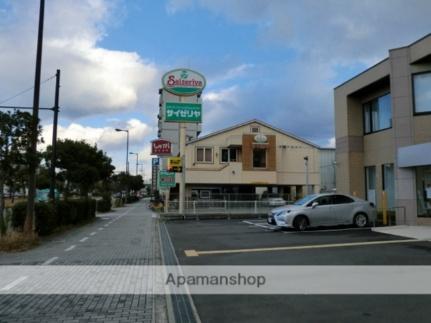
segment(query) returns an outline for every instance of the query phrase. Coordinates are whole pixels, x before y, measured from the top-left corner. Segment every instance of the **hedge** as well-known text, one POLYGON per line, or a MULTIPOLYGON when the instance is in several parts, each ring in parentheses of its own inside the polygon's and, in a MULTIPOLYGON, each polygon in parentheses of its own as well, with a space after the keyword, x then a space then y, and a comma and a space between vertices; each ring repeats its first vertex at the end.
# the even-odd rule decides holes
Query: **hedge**
MULTIPOLYGON (((50 203, 41 202, 35 203, 35 217, 36 231, 41 235, 47 235, 51 233, 58 227, 68 225, 81 223, 89 220, 95 217, 96 209, 96 205, 95 200, 87 199, 78 199, 80 200, 57 201, 55 206, 50 203)), ((27 202, 21 202, 14 205, 12 214, 11 223, 14 229, 22 230, 23 228, 26 214, 27 202)))
POLYGON ((108 212, 110 211, 112 206, 111 196, 110 194, 106 194, 102 196, 102 199, 97 202, 97 211, 100 212, 108 212))

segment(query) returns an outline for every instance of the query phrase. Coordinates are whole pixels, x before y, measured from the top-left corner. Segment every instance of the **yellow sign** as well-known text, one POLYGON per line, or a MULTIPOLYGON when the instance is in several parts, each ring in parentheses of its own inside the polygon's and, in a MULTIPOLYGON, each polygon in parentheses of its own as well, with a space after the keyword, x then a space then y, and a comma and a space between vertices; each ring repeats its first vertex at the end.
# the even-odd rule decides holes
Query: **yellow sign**
POLYGON ((182 159, 179 157, 171 157, 169 158, 168 159, 168 171, 173 172, 182 172, 182 159))

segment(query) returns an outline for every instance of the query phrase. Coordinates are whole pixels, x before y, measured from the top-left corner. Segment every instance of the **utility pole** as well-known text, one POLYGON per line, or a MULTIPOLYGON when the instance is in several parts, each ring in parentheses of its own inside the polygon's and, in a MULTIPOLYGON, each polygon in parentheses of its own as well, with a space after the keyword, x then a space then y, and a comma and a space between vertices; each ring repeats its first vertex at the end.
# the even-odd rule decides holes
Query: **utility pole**
POLYGON ((57 128, 58 124, 59 102, 60 78, 60 70, 57 68, 56 75, 55 97, 54 108, 53 106, 54 116, 53 128, 52 141, 52 154, 50 172, 50 191, 49 195, 55 204, 55 176, 57 145, 57 128))
POLYGON ((39 110, 40 92, 41 67, 42 63, 43 32, 44 18, 45 0, 40 0, 39 21, 36 59, 34 88, 33 107, 33 111, 31 127, 31 136, 30 151, 29 170, 28 195, 27 212, 24 227, 24 232, 27 234, 31 234, 35 228, 35 223, 34 208, 36 193, 36 172, 38 164, 37 157, 38 128, 39 122, 39 118, 38 114, 39 110))
POLYGON ((180 177, 181 179, 179 185, 179 212, 180 214, 184 214, 185 195, 186 166, 186 159, 185 155, 186 143, 186 132, 187 128, 185 123, 180 123, 179 126, 179 146, 182 169, 182 172, 180 177))

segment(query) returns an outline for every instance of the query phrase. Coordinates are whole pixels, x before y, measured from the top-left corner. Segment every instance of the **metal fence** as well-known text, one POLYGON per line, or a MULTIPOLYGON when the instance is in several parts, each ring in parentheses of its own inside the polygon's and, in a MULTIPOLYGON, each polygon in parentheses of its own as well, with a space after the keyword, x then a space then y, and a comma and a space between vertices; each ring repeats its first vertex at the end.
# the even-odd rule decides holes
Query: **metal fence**
MULTIPOLYGON (((243 214, 247 213, 256 214, 268 213, 272 209, 280 205, 271 205, 266 201, 255 200, 253 201, 241 201, 219 200, 190 200, 186 201, 185 200, 184 209, 185 212, 191 214, 227 213, 234 213, 243 214)), ((179 201, 168 201, 168 213, 177 213, 179 208, 179 201)))

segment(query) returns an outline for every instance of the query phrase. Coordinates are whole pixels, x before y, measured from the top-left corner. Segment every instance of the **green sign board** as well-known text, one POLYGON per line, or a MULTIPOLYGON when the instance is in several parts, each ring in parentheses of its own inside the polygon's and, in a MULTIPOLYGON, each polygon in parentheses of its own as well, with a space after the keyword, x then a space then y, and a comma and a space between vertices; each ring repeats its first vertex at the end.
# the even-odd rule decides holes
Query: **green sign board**
POLYGON ((175 187, 176 185, 175 177, 175 173, 171 172, 164 171, 160 171, 159 174, 159 188, 162 189, 166 189, 171 187, 175 187))
POLYGON ((202 123, 202 105, 194 103, 182 103, 166 102, 165 107, 165 122, 196 123, 202 123))

